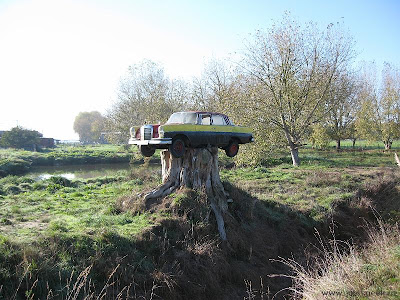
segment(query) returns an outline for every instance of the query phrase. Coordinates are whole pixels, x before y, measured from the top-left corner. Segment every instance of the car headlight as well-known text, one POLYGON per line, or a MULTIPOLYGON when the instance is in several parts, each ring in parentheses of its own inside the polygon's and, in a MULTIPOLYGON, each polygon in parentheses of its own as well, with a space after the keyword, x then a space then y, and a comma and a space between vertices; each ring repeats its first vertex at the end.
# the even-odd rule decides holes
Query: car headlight
POLYGON ((159 129, 159 138, 164 138, 164 131, 162 126, 160 126, 159 129))
POLYGON ((130 134, 132 138, 135 138, 136 134, 136 130, 135 127, 130 127, 130 134))

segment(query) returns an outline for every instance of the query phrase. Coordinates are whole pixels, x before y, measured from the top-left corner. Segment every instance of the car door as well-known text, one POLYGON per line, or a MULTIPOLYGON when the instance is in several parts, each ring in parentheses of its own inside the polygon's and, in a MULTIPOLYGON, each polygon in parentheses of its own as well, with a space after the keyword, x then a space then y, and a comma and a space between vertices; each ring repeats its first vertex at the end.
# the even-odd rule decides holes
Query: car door
POLYGON ((213 114, 212 117, 212 129, 215 133, 215 137, 216 143, 217 146, 222 147, 227 146, 230 140, 231 133, 232 129, 226 122, 223 116, 224 115, 217 114, 213 114))
POLYGON ((216 138, 215 131, 213 131, 212 121, 211 114, 209 113, 201 113, 199 115, 197 129, 198 140, 197 141, 198 146, 203 145, 208 145, 206 144, 215 145, 216 143, 216 138))

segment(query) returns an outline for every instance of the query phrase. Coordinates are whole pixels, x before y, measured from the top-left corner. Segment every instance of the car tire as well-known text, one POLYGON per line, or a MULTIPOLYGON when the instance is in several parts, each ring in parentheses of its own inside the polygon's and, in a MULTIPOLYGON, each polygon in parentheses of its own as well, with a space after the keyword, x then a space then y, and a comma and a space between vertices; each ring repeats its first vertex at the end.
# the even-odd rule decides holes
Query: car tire
POLYGON ((170 145, 169 149, 171 153, 175 158, 179 158, 183 156, 185 152, 185 144, 183 140, 178 138, 173 140, 171 145, 170 145))
POLYGON ((155 152, 155 148, 145 145, 140 145, 139 148, 140 151, 143 156, 147 157, 151 157, 155 152))
POLYGON ((237 141, 231 141, 227 147, 225 149, 226 155, 229 157, 233 157, 237 154, 239 149, 239 145, 237 141))

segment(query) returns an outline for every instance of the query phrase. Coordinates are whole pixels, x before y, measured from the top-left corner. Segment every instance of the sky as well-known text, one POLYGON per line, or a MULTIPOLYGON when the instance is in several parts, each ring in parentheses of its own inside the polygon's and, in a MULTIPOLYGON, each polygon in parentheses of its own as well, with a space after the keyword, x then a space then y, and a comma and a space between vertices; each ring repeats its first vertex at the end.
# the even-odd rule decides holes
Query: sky
POLYGON ((200 75, 205 64, 212 59, 224 59, 243 51, 243 42, 259 29, 268 29, 274 21, 279 21, 286 11, 301 22, 315 21, 322 29, 330 23, 340 22, 347 28, 356 41, 357 61, 375 61, 379 67, 387 60, 400 68, 400 1, 367 1, 320 1, 227 0, 177 1, 163 0, 0 0, 0 130, 7 130, 17 125, 40 131, 44 136, 63 140, 78 139, 78 135, 73 130, 73 122, 78 112, 95 110, 105 114, 115 102, 120 79, 124 77, 129 66, 146 59, 160 63, 169 77, 187 80, 200 75))

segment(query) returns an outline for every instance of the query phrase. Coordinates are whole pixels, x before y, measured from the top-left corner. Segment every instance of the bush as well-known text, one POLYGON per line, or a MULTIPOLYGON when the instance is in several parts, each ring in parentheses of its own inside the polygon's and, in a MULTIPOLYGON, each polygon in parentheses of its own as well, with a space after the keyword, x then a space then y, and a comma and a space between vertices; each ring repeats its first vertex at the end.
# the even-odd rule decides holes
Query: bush
POLYGON ((2 136, 0 140, 0 145, 4 147, 21 148, 33 148, 37 145, 42 134, 37 131, 25 129, 18 126, 13 128, 9 131, 6 131, 2 136))

